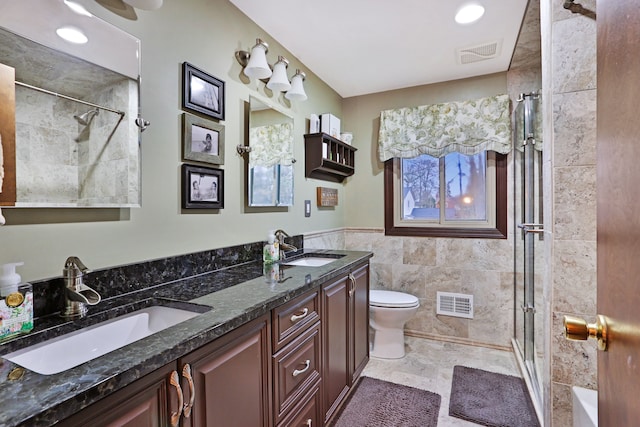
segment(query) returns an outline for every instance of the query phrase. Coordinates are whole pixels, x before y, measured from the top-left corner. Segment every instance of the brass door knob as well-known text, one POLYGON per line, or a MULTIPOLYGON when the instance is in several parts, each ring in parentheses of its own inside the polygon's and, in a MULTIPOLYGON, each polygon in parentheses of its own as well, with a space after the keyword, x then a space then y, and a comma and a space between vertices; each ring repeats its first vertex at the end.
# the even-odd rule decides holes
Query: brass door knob
POLYGON ((607 350, 608 338, 608 327, 606 317, 602 315, 597 315, 596 323, 589 324, 583 319, 572 316, 564 316, 563 324, 564 323, 565 338, 569 340, 586 340, 590 338, 596 339, 598 343, 598 349, 605 351, 607 350))

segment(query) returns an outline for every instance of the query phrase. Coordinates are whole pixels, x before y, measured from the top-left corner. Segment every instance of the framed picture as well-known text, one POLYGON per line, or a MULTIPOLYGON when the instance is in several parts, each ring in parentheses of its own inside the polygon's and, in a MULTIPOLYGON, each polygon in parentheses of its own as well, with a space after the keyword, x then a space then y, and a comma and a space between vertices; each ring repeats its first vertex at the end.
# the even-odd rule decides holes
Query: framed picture
POLYGON ((224 126, 214 122, 185 113, 183 113, 182 122, 183 150, 183 156, 185 160, 191 160, 220 165, 224 164, 224 145, 225 135, 224 126))
POLYGON ((204 114, 215 119, 224 120, 224 111, 225 83, 184 61, 183 66, 183 108, 204 114))
POLYGON ((209 168, 193 166, 194 165, 182 164, 182 207, 185 209, 222 209, 224 206, 224 171, 220 169, 209 168))

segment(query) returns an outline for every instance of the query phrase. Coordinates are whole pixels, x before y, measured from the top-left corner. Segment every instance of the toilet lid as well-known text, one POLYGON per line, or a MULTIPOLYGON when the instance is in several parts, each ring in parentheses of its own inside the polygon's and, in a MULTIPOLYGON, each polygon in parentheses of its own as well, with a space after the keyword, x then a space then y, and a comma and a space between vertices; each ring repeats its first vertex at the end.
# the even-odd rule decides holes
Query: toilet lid
POLYGON ((419 302, 418 298, 412 295, 400 292, 381 290, 370 290, 369 294, 370 300, 370 305, 381 307, 404 308, 417 306, 419 302))

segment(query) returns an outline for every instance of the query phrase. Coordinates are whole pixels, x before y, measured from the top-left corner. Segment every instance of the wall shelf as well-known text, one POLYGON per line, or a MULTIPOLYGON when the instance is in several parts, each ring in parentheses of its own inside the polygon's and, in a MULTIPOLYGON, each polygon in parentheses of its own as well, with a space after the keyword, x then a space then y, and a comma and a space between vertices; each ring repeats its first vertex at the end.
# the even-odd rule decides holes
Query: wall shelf
POLYGON ((304 134, 305 142, 305 177, 312 178, 335 182, 342 182, 345 178, 354 174, 355 170, 355 154, 356 148, 325 133, 304 134))

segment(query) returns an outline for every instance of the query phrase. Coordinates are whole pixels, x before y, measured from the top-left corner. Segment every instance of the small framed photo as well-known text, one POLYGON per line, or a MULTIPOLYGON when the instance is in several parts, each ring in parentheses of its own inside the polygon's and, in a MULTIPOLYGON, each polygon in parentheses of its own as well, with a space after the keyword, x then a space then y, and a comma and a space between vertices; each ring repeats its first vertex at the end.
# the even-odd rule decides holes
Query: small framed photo
POLYGON ((224 149, 225 131, 223 125, 185 113, 183 113, 182 122, 183 150, 183 156, 185 160, 191 160, 220 165, 224 164, 224 149))
POLYGON ((194 165, 182 164, 182 207, 185 209, 222 209, 224 206, 224 171, 220 169, 209 168, 193 166, 194 165))
POLYGON ((225 113, 224 110, 225 86, 224 82, 201 70, 186 62, 183 62, 183 91, 182 95, 183 101, 183 108, 203 114, 215 119, 224 120, 225 113))

